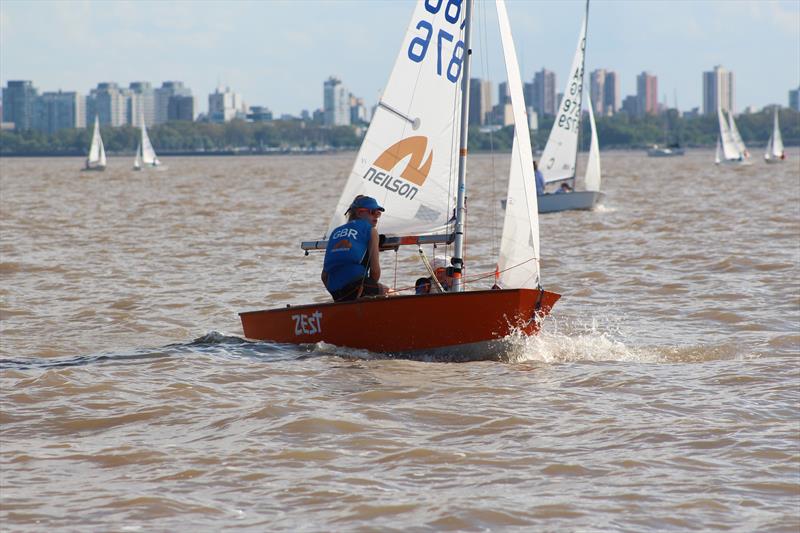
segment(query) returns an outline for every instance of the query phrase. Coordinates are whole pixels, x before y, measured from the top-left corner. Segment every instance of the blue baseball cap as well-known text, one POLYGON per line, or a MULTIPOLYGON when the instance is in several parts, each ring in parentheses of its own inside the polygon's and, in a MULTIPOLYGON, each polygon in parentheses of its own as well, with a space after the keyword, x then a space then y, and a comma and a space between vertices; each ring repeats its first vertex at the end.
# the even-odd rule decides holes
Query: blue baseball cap
POLYGON ((376 209, 382 211, 382 212, 386 210, 378 204, 377 200, 371 197, 367 196, 362 196, 354 200, 350 207, 350 209, 366 208, 371 210, 376 209))

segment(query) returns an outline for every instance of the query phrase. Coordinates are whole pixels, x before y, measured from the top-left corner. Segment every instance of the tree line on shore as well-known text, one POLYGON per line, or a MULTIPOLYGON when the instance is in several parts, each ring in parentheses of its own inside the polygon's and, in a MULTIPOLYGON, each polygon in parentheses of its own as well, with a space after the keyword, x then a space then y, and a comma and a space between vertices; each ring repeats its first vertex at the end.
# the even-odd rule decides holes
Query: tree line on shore
MULTIPOLYGON (((329 127, 295 120, 252 123, 236 120, 222 124, 195 122, 171 122, 148 128, 149 137, 158 152, 210 153, 223 152, 265 153, 298 150, 316 151, 354 149, 360 146, 365 129, 347 126, 329 127)), ((597 117, 598 136, 601 149, 639 149, 655 144, 677 144, 690 147, 714 147, 719 130, 717 115, 681 117, 676 110, 670 110, 661 115, 633 118, 620 114, 610 117, 597 117)), ((91 127, 84 129, 64 129, 49 135, 36 131, 0 131, 0 155, 81 155, 88 151, 92 133, 91 127)), ((745 142, 755 146, 764 145, 772 132, 773 116, 771 110, 757 113, 743 114, 737 118, 737 126, 745 142)), ((469 129, 469 149, 473 151, 506 151, 512 149, 513 127, 509 126, 488 133, 474 126, 469 129)), ((133 153, 140 139, 139 129, 131 126, 101 128, 101 132, 106 150, 111 153, 133 153)), ((788 145, 800 145, 800 112, 789 109, 780 109, 780 122, 784 142, 788 145)), ((553 117, 546 117, 540 122, 538 131, 531 132, 533 146, 539 150, 543 149, 553 123, 553 117)), ((590 138, 588 123, 585 119, 580 133, 583 149, 588 149, 590 138)))

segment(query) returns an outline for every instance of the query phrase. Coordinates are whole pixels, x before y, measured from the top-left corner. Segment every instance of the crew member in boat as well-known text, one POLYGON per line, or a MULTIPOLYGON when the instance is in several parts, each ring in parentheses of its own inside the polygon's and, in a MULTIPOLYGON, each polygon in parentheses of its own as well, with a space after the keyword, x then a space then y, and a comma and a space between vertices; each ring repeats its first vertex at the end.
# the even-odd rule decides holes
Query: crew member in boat
MULTIPOLYGON (((448 260, 445 258, 434 258, 433 267, 434 275, 439 284, 445 292, 449 291, 452 287, 453 283, 452 268, 448 266, 448 260)), ((432 283, 430 292, 439 292, 435 284, 432 283)))
POLYGON ((348 222, 332 231, 327 245, 321 278, 323 283, 335 301, 348 301, 367 296, 385 295, 388 291, 387 287, 379 283, 381 272, 379 261, 379 236, 376 229, 379 217, 385 210, 374 198, 358 194, 346 212, 348 222))
POLYGON ((559 188, 559 189, 555 191, 555 194, 568 193, 572 192, 573 189, 565 182, 563 182, 559 188))
POLYGON ((415 285, 415 294, 418 295, 430 294, 431 290, 431 279, 427 277, 421 277, 416 280, 415 285))
POLYGON ((539 172, 537 161, 534 160, 533 163, 535 179, 536 189, 537 195, 541 196, 545 194, 545 183, 543 175, 540 170, 539 172))

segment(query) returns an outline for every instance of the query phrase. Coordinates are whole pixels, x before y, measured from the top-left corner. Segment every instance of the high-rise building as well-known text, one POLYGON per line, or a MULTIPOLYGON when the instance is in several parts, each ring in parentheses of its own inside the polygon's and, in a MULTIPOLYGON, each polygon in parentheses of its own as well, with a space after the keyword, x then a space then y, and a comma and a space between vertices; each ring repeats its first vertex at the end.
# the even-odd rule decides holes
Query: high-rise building
POLYGON ((533 83, 533 97, 531 104, 538 113, 543 116, 547 115, 554 116, 560 103, 557 99, 556 86, 556 76, 554 72, 544 69, 535 73, 533 83))
POLYGON ((491 119, 492 101, 493 103, 492 92, 492 85, 490 81, 476 78, 470 78, 470 90, 469 99, 470 97, 468 123, 471 125, 484 125, 491 119))
POLYGON ((603 111, 603 115, 607 116, 611 116, 617 113, 620 108, 620 99, 621 95, 620 88, 620 82, 618 74, 613 71, 606 71, 604 86, 603 111))
POLYGON ((500 82, 498 88, 498 105, 503 105, 511 103, 511 99, 509 86, 507 82, 500 82))
POLYGON ((324 124, 330 126, 351 125, 350 100, 350 93, 344 86, 339 78, 332 76, 324 82, 323 102, 324 120, 324 124))
POLYGON ((800 86, 797 89, 789 91, 789 107, 796 111, 800 111, 800 86))
POLYGON ((605 69, 598 69, 590 73, 590 101, 595 115, 601 116, 605 114, 604 108, 605 96, 605 89, 606 73, 605 69))
POLYGON ((62 129, 86 128, 86 121, 85 96, 80 95, 76 92, 59 92, 46 92, 37 98, 34 105, 34 115, 32 127, 37 130, 50 134, 62 129))
POLYGON ((514 120, 512 104, 510 102, 505 104, 498 104, 493 106, 489 123, 495 126, 508 126, 514 124, 514 120))
POLYGON ((194 99, 191 90, 184 86, 183 82, 177 81, 165 81, 160 88, 154 89, 154 103, 155 107, 154 114, 154 124, 160 124, 172 120, 194 120, 194 116, 190 118, 186 118, 185 112, 190 101, 184 98, 192 98, 192 113, 194 114, 194 99), (171 97, 182 97, 183 99, 179 100, 180 104, 174 104, 172 106, 179 105, 184 112, 181 118, 170 118, 169 111, 171 97))
POLYGON ((734 91, 734 73, 716 65, 712 71, 703 72, 703 114, 716 114, 718 108, 731 112, 735 112, 734 91))
POLYGON ((128 107, 128 123, 137 127, 141 126, 141 122, 143 119, 146 126, 151 126, 155 124, 156 106, 155 93, 150 82, 131 82, 129 86, 130 96, 128 107))
POLYGON ((125 89, 121 89, 115 82, 104 82, 98 84, 96 88, 91 90, 90 94, 86 102, 86 123, 93 123, 95 115, 98 115, 100 124, 104 126, 118 127, 127 124, 129 115, 128 111, 130 96, 130 92, 125 89))
POLYGON ((16 130, 27 130, 33 128, 34 116, 34 106, 37 95, 37 89, 32 85, 32 81, 8 81, 7 87, 2 90, 3 110, 2 122, 14 122, 16 130))
POLYGON ((535 111, 532 106, 527 106, 526 111, 528 120, 529 128, 532 132, 538 130, 538 115, 535 111))
POLYGON ((232 91, 227 86, 223 92, 218 86, 213 93, 209 94, 208 100, 209 104, 208 117, 210 122, 227 122, 236 118, 244 119, 246 116, 246 105, 241 95, 232 91))
POLYGON ((637 116, 643 116, 646 114, 657 115, 659 110, 657 81, 657 77, 652 75, 647 72, 642 72, 637 78, 637 116))
POLYGON ((186 96, 176 95, 168 97, 167 106, 167 121, 193 121, 195 114, 195 102, 194 97, 190 95, 186 96))
POLYGON ((533 104, 534 96, 534 85, 531 81, 531 83, 523 83, 523 96, 527 107, 531 108, 535 111, 533 104))
POLYGON ((273 115, 272 111, 268 108, 264 106, 251 106, 247 115, 248 121, 257 122, 268 122, 273 120, 273 115))
POLYGON ((364 99, 356 97, 351 94, 350 97, 350 124, 367 124, 370 120, 369 111, 365 104, 364 99))

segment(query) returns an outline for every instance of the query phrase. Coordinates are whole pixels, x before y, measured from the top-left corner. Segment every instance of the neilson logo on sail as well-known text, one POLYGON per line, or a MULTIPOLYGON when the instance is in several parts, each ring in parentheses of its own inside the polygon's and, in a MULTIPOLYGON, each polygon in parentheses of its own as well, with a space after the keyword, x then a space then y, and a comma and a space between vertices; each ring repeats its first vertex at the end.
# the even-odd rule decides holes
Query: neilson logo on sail
POLYGON ((414 198, 419 190, 426 180, 432 164, 433 156, 432 150, 428 155, 427 160, 423 161, 427 149, 428 139, 423 136, 412 136, 399 141, 384 151, 374 162, 362 178, 410 200, 414 198), (398 178, 390 173, 399 162, 410 155, 410 159, 398 178))

